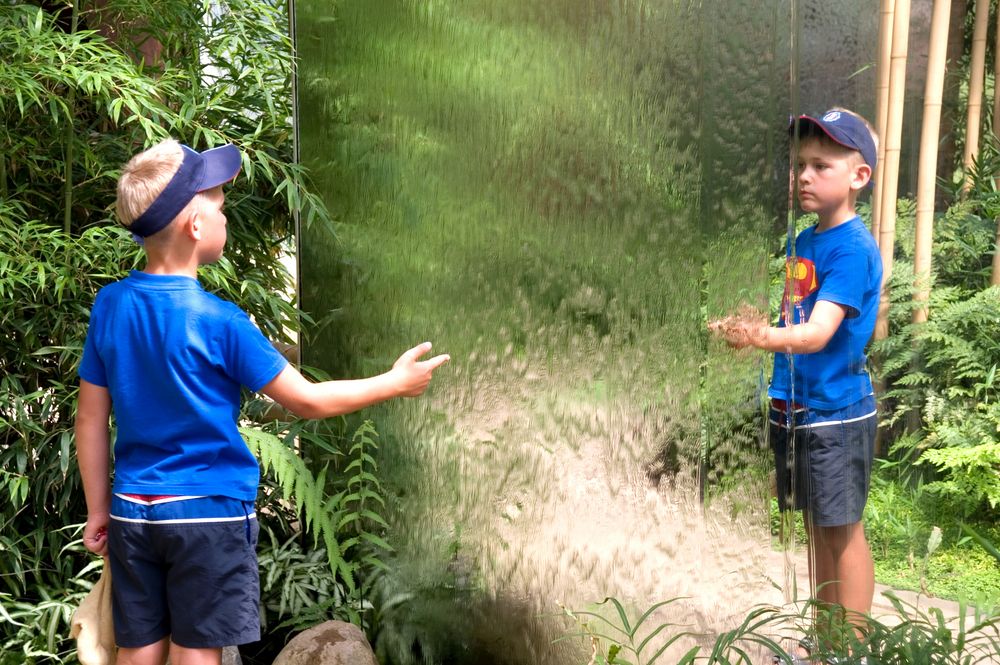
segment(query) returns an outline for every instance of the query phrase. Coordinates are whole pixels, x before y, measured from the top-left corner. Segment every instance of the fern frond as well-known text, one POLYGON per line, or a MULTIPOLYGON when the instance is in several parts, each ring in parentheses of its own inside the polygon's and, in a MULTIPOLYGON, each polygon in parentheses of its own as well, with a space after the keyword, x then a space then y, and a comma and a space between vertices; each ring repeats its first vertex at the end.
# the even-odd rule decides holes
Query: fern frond
POLYGON ((315 545, 321 540, 325 546, 331 570, 335 575, 339 574, 349 592, 355 592, 354 578, 349 566, 343 559, 337 536, 336 511, 331 512, 325 495, 326 467, 321 470, 318 477, 314 477, 302 459, 287 445, 275 435, 254 428, 240 428, 241 433, 249 448, 258 457, 265 472, 270 471, 277 481, 285 500, 294 500, 298 514, 302 517, 306 531, 312 533, 315 545))

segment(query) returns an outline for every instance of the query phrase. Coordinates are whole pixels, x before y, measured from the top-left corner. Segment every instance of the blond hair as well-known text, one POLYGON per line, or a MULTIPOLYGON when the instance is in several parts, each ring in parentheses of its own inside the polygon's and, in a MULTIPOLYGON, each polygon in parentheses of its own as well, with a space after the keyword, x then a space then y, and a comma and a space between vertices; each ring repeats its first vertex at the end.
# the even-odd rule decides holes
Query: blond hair
POLYGON ((132 157, 123 168, 117 184, 117 193, 116 208, 119 221, 127 228, 144 213, 164 189, 179 169, 183 159, 183 150, 176 140, 166 140, 132 157))

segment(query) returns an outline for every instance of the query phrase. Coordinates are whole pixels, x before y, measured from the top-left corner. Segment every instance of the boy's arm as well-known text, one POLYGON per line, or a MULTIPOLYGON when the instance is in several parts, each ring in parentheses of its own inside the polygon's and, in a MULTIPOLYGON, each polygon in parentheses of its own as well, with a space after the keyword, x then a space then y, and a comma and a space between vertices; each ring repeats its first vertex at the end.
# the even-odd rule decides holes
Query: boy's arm
POLYGON ((818 352, 825 348, 847 314, 844 306, 830 301, 821 300, 816 303, 807 322, 791 326, 779 327, 768 326, 763 328, 754 346, 769 351, 777 353, 807 354, 818 352))
POLYGON ((728 344, 736 349, 750 346, 777 353, 805 354, 818 352, 825 348, 845 317, 846 311, 844 306, 830 301, 820 300, 816 304, 807 322, 791 326, 779 327, 771 326, 746 318, 725 319, 711 323, 710 328, 725 339, 728 344))
POLYGON ((451 358, 447 355, 440 355, 425 361, 417 360, 431 349, 431 344, 426 342, 405 352, 394 364, 391 370, 380 375, 364 379, 330 381, 314 383, 305 378, 292 366, 285 367, 276 378, 263 387, 260 391, 299 417, 308 418, 325 418, 350 413, 392 398, 405 396, 409 397, 421 395, 429 384, 434 370, 451 358))
POLYGON ((96 554, 105 555, 107 547, 106 533, 109 519, 111 492, 109 478, 110 443, 109 424, 111 409, 111 399, 107 388, 81 380, 75 429, 77 456, 88 512, 83 538, 85 547, 96 554))

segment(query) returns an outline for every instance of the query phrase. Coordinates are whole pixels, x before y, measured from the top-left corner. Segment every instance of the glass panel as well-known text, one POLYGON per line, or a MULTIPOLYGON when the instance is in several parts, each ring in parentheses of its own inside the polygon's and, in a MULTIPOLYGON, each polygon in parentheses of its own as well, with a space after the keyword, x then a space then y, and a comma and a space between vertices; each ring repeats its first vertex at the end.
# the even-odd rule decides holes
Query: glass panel
POLYGON ((454 360, 437 373, 429 395, 369 411, 382 435, 380 470, 393 495, 390 532, 395 550, 382 592, 405 599, 385 616, 375 636, 387 662, 550 663, 586 662, 578 643, 551 641, 567 632, 557 602, 579 609, 610 594, 637 608, 681 596, 655 616, 699 632, 731 628, 753 605, 782 601, 793 586, 781 554, 770 547, 769 510, 773 469, 761 408, 772 362, 762 354, 735 354, 707 337, 706 321, 747 304, 776 313, 789 200, 787 122, 790 114, 844 104, 871 115, 874 59, 877 19, 862 14, 865 2, 828 3, 801 16, 799 84, 790 97, 792 6, 779 0, 702 3, 659 0, 343 0, 335 4, 297 1, 301 154, 338 223, 336 233, 305 227, 300 252, 302 307, 322 324, 303 346, 304 361, 341 377, 384 372, 402 350, 428 338, 454 360))

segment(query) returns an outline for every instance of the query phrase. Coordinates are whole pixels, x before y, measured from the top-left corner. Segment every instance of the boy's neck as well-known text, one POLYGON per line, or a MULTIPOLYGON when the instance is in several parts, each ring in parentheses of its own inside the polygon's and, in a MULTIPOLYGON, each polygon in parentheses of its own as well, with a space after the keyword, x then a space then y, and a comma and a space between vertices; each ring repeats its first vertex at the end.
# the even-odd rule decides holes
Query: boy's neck
POLYGON ((829 230, 847 222, 857 216, 853 205, 847 205, 834 211, 826 213, 820 213, 816 229, 819 233, 829 230))
POLYGON ((181 257, 174 257, 161 255, 156 252, 149 252, 147 249, 147 260, 142 272, 155 275, 164 275, 185 276, 197 279, 197 271, 199 266, 196 260, 192 261, 190 257, 186 259, 181 257))

